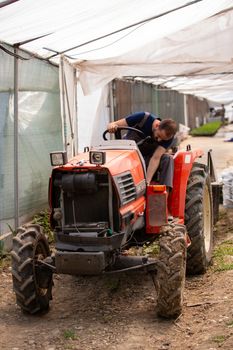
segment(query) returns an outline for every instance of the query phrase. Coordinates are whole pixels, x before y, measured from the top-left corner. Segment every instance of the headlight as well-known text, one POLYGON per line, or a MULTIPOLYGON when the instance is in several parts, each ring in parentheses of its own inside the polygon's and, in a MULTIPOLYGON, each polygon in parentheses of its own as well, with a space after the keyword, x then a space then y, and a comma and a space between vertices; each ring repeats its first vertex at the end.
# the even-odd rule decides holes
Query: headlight
POLYGON ((106 160, 106 156, 105 152, 93 151, 92 150, 89 154, 89 162, 92 164, 100 165, 104 164, 106 160))
POLYGON ((54 166, 59 166, 64 165, 66 164, 68 160, 67 159, 67 152, 63 151, 59 152, 51 152, 50 155, 51 165, 54 166))

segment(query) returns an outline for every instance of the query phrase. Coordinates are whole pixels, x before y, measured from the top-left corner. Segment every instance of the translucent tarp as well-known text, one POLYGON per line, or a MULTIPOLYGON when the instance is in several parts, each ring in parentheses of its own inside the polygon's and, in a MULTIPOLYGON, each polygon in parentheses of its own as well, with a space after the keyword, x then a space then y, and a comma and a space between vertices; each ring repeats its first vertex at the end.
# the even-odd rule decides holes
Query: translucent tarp
POLYGON ((190 93, 205 97, 220 102, 229 102, 232 95, 231 81, 232 59, 232 0, 166 0, 162 1, 148 0, 100 0, 96 2, 92 0, 70 0, 66 2, 54 0, 41 0, 36 2, 31 0, 21 0, 0 9, 0 40, 13 44, 19 42, 24 43, 20 46, 45 57, 57 56, 52 58, 58 62, 58 53, 66 53, 79 70, 81 83, 86 94, 106 84, 112 79, 124 76, 134 76, 153 77, 154 85, 162 80, 166 87, 169 79, 169 87, 185 93, 190 93), (179 76, 186 77, 180 86, 179 76), (209 90, 213 85, 214 91, 209 90))
POLYGON ((145 78, 150 78, 150 83, 161 84, 187 94, 192 94, 223 103, 230 103, 233 99, 233 77, 232 73, 233 65, 232 61, 233 53, 233 48, 231 44, 233 33, 233 9, 204 20, 168 36, 164 38, 156 40, 148 44, 120 56, 103 60, 87 61, 76 64, 80 72, 80 80, 87 94, 96 86, 100 86, 116 77, 127 76, 141 76, 145 78))
MULTIPOLYGON (((26 215, 28 219, 32 213, 47 205, 48 193, 48 181, 51 170, 49 152, 62 148, 62 143, 58 68, 52 66, 45 62, 33 58, 29 61, 19 62, 20 67, 19 78, 19 132, 18 136, 19 144, 18 156, 19 160, 19 215, 22 221, 26 215)), ((13 57, 0 50, 0 168, 0 234, 10 230, 7 224, 14 227, 14 118, 13 67, 13 57)), ((20 56, 30 57, 24 53, 19 51, 20 56)), ((12 50, 9 46, 7 49, 12 50)))
MULTIPOLYGON (((92 0, 67 0, 69 1, 45 0, 36 1, 28 0, 22 0, 5 7, 0 10, 0 21, 1 25, 0 34, 0 39, 11 44, 27 40, 44 35, 47 35, 42 38, 26 44, 22 46, 45 57, 52 55, 45 47, 59 52, 77 46, 80 48, 70 51, 68 55, 77 55, 84 59, 98 58, 99 53, 96 50, 88 54, 82 54, 83 51, 96 49, 100 46, 104 46, 104 50, 102 50, 99 57, 108 57, 122 53, 134 48, 139 47, 154 38, 161 37, 168 32, 174 31, 174 27, 180 26, 180 23, 173 23, 163 20, 157 30, 153 32, 146 25, 140 24, 108 37, 84 47, 83 44, 110 33, 115 32, 134 24, 166 12, 190 2, 186 0, 165 0, 161 1, 147 0, 101 0, 96 1, 92 0), (114 45, 106 46, 113 43, 114 41, 114 45), (167 22, 165 27, 163 22, 167 22)), ((182 14, 182 23, 196 22, 200 18, 205 18, 206 14, 204 2, 212 8, 209 12, 212 14, 226 6, 226 1, 220 0, 221 4, 216 6, 216 0, 206 0, 189 7, 182 14), (191 16, 193 11, 195 16, 191 16), (196 15, 198 19, 193 19, 196 15)))
MULTIPOLYGON (((233 94, 232 64, 233 50, 232 42, 233 30, 233 0, 165 0, 161 1, 149 0, 70 0, 66 1, 48 0, 33 1, 29 0, 20 0, 0 8, 0 45, 20 43, 20 47, 59 63, 59 54, 65 53, 67 58, 76 67, 79 81, 86 96, 82 95, 78 102, 78 122, 79 144, 83 146, 100 137, 94 130, 104 127, 110 116, 108 96, 106 84, 115 78, 126 76, 135 76, 154 84, 159 84, 189 94, 205 97, 212 101, 231 103, 233 94)), ((19 74, 20 91, 19 100, 20 215, 24 215, 32 203, 42 204, 41 188, 45 194, 47 178, 46 171, 50 172, 48 152, 62 147, 61 133, 67 134, 67 142, 72 146, 67 150, 72 152, 76 141, 71 136, 72 128, 77 129, 73 118, 69 124, 67 107, 63 102, 63 128, 60 119, 58 69, 41 61, 32 59, 28 61, 20 61, 19 74), (45 172, 41 175, 40 170, 43 165, 45 172), (32 197, 28 202, 26 196, 32 197)), ((1 199, 0 218, 9 219, 12 211, 13 157, 13 58, 5 54, 0 47, 0 153, 1 161, 0 182, 1 196, 6 204, 1 199)), ((75 103, 74 84, 75 80, 70 68, 65 73, 69 86, 68 97, 73 108, 75 103)), ((28 56, 23 52, 19 51, 22 56, 28 56)))

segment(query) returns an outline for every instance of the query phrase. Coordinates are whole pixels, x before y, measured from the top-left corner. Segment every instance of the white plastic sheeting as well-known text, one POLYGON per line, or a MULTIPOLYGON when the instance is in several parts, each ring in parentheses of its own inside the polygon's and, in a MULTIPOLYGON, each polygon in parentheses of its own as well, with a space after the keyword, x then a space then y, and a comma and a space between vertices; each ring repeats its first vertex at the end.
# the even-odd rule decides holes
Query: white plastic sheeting
POLYGON ((63 56, 61 57, 60 72, 59 76, 60 78, 61 106, 62 128, 64 148, 67 152, 68 158, 69 159, 75 155, 76 153, 78 143, 77 120, 76 118, 77 114, 77 106, 76 95, 77 97, 76 88, 76 71, 73 66, 71 66, 67 60, 63 56))
MULTIPOLYGON (((25 215, 29 215, 47 205, 48 185, 48 181, 51 170, 49 152, 58 149, 62 149, 62 144, 58 68, 36 59, 32 59, 28 61, 19 61, 19 68, 18 125, 18 134, 19 184, 19 214, 21 218, 20 223, 25 215)), ((9 231, 8 223, 14 228, 14 204, 15 200, 14 195, 14 122, 13 57, 0 50, 0 152, 0 234, 9 231)), ((29 56, 19 50, 20 55, 29 56)), ((11 52, 12 48, 7 47, 11 52)))
MULTIPOLYGON (((188 3, 188 0, 165 0, 161 1, 147 0, 97 0, 67 0, 66 2, 54 0, 42 0, 38 1, 28 0, 21 0, 17 2, 5 7, 0 10, 0 20, 1 26, 0 35, 0 39, 11 44, 28 40, 43 35, 47 36, 33 42, 27 43, 23 47, 39 54, 45 57, 51 54, 45 47, 59 52, 84 43, 147 19, 188 3)), ((165 23, 168 21, 163 19, 160 25, 156 31, 151 31, 150 23, 129 28, 108 38, 105 38, 88 46, 78 48, 68 53, 70 55, 79 55, 84 59, 109 57, 113 55, 118 55, 131 49, 138 47, 154 38, 160 38, 168 32, 174 31, 174 27, 181 25, 177 23, 165 23), (96 49, 100 46, 105 46, 100 54, 95 50, 88 54, 81 55, 83 51, 96 49)), ((198 4, 192 6, 192 9, 187 8, 182 14, 182 21, 194 23, 199 19, 193 19, 194 15, 199 18, 206 18, 205 8, 214 8, 207 13, 212 14, 226 6, 227 1, 206 0, 201 2, 201 8, 198 4), (216 6, 213 2, 222 4, 216 6)))
POLYGON ((221 179, 223 183, 223 205, 227 208, 233 208, 233 167, 229 167, 229 168, 224 169, 222 173, 221 174, 221 179))
POLYGON ((79 118, 78 127, 78 136, 79 134, 78 143, 78 149, 81 153, 85 146, 96 145, 102 140, 103 140, 102 136, 103 132, 108 124, 111 113, 108 99, 109 97, 109 93, 108 86, 95 90, 91 95, 84 96, 80 85, 78 85, 78 115, 83 117, 79 118))
POLYGON ((41 0, 36 2, 31 0, 21 0, 0 9, 0 40, 13 44, 29 40, 44 35, 45 37, 25 43, 22 47, 48 58, 53 52, 48 49, 60 52, 66 51, 79 70, 81 82, 85 93, 90 93, 95 89, 104 85, 114 78, 125 76, 148 76, 153 78, 153 84, 161 83, 179 91, 205 97, 212 100, 226 103, 232 101, 232 47, 231 43, 232 33, 232 0, 202 0, 198 1, 178 0, 165 0, 161 1, 147 0, 101 0, 97 2, 93 0, 70 0, 66 1, 48 0, 41 0), (109 36, 105 36, 110 33, 116 33, 109 36))
POLYGON ((100 86, 116 77, 125 76, 139 76, 150 77, 149 83, 161 84, 184 93, 192 94, 223 103, 230 103, 233 99, 233 46, 230 44, 233 36, 233 9, 229 11, 216 15, 161 39, 156 40, 142 47, 115 58, 77 63, 77 66, 80 71, 80 80, 87 94, 96 86, 100 86))

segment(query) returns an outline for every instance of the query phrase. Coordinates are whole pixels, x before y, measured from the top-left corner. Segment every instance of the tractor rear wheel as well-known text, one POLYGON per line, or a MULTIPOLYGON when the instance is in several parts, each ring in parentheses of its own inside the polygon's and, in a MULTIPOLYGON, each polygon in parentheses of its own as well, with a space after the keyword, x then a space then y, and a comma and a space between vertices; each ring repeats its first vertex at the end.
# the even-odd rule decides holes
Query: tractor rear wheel
POLYGON ((46 238, 42 232, 42 228, 38 225, 28 225, 18 229, 18 234, 13 239, 13 248, 11 253, 12 259, 12 268, 13 288, 16 295, 16 301, 23 311, 32 314, 43 311, 46 311, 49 307, 49 302, 52 298, 51 294, 52 286, 52 274, 47 270, 40 269, 39 260, 43 261, 46 257, 50 256, 50 249, 46 238))
POLYGON ((187 251, 187 274, 200 274, 206 272, 208 266, 211 260, 213 245, 213 208, 211 186, 209 174, 205 165, 195 162, 191 171, 187 186, 185 210, 185 222, 187 230, 191 243, 187 251))
POLYGON ((185 286, 186 264, 186 244, 185 235, 186 229, 184 225, 171 225, 166 226, 163 234, 160 239, 159 246, 160 244, 160 250, 157 274, 158 280, 158 297, 157 301, 158 315, 165 318, 171 318, 179 316, 182 312, 184 288, 185 286))

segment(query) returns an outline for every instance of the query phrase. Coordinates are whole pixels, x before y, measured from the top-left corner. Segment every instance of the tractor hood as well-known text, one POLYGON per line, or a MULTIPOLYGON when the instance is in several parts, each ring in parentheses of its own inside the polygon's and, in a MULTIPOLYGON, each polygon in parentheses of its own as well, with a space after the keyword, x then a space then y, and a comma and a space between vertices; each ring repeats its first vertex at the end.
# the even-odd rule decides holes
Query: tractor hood
POLYGON ((103 168, 108 169, 109 173, 114 176, 127 172, 131 172, 133 178, 135 183, 136 184, 144 179, 145 179, 144 169, 143 166, 142 161, 137 150, 104 150, 106 156, 104 165, 97 165, 89 163, 89 152, 80 153, 76 156, 70 160, 69 160, 67 164, 59 168, 62 170, 73 170, 82 168, 83 169, 87 169, 91 170, 103 168))

